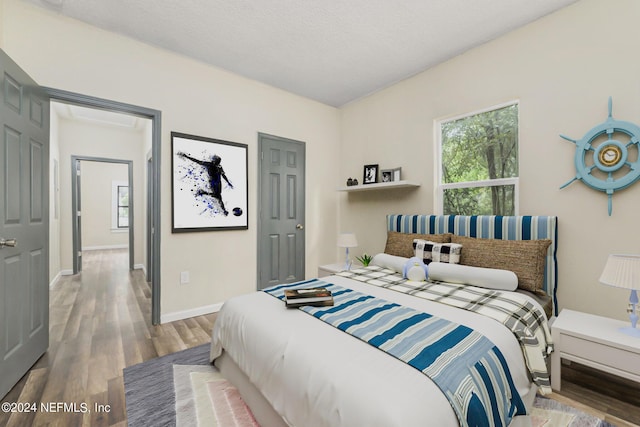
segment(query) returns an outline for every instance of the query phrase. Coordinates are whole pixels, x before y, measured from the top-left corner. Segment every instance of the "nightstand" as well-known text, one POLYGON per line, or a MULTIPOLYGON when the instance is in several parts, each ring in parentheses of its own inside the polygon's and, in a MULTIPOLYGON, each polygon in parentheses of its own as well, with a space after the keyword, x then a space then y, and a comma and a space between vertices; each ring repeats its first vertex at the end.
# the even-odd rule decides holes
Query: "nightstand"
POLYGON ((554 390, 561 390, 561 362, 562 358, 635 381, 640 383, 640 339, 620 332, 618 328, 629 326, 629 322, 622 321, 569 310, 564 308, 551 327, 554 346, 554 351, 551 356, 551 385, 554 390))
POLYGON ((342 263, 336 263, 332 264, 322 265, 318 267, 318 278, 328 276, 339 272, 344 271, 345 262, 340 262, 342 263))

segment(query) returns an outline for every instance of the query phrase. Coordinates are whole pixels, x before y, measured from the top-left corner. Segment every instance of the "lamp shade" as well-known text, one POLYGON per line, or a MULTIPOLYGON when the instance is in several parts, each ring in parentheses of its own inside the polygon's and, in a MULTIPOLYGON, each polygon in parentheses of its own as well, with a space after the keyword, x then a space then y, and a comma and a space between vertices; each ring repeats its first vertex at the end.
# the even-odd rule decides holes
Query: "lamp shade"
POLYGON ((356 237, 354 233, 340 233, 338 236, 338 242, 337 246, 340 247, 346 248, 357 247, 358 245, 356 237))
POLYGON ((640 255, 611 254, 608 258, 600 279, 600 283, 611 286, 629 289, 640 289, 640 255))

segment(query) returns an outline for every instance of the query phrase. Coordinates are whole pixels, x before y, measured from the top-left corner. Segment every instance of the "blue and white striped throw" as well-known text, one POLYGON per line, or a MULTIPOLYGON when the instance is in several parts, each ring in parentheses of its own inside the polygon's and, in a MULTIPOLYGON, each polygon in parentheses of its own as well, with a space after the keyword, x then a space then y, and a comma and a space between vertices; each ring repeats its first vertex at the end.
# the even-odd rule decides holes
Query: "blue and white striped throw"
POLYGON ((329 324, 366 342, 415 368, 431 378, 446 396, 455 412, 461 426, 508 426, 513 416, 526 414, 526 410, 513 382, 506 361, 498 348, 483 335, 465 326, 410 308, 375 297, 316 279, 296 283, 280 285, 264 289, 268 294, 284 300, 284 290, 311 287, 325 287, 333 293, 334 307, 319 307, 305 306, 300 309, 329 324))

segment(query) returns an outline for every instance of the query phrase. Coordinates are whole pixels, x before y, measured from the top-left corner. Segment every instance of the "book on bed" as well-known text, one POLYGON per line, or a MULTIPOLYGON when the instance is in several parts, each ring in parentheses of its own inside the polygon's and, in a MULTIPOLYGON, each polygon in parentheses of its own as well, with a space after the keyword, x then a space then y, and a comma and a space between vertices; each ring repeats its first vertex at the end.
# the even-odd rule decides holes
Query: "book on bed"
POLYGON ((317 288, 297 289, 284 290, 286 307, 298 307, 307 305, 320 306, 329 306, 333 305, 333 297, 330 291, 322 287, 317 288))

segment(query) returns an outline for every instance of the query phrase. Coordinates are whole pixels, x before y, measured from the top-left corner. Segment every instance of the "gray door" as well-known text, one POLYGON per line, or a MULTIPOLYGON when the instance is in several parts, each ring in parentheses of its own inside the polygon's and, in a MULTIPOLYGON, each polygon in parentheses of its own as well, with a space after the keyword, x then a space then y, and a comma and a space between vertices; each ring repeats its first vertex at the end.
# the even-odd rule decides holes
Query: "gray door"
POLYGON ((259 133, 260 163, 260 205, 258 255, 258 289, 280 283, 288 283, 304 279, 305 261, 305 145, 301 142, 259 133))
POLYGON ((0 264, 0 397, 4 396, 30 368, 48 348, 49 334, 48 320, 49 314, 48 272, 49 268, 48 230, 49 224, 49 99, 36 83, 7 56, 4 51, 0 50, 0 73, 2 80, 0 107, 0 163, 2 170, 0 181, 0 264))

